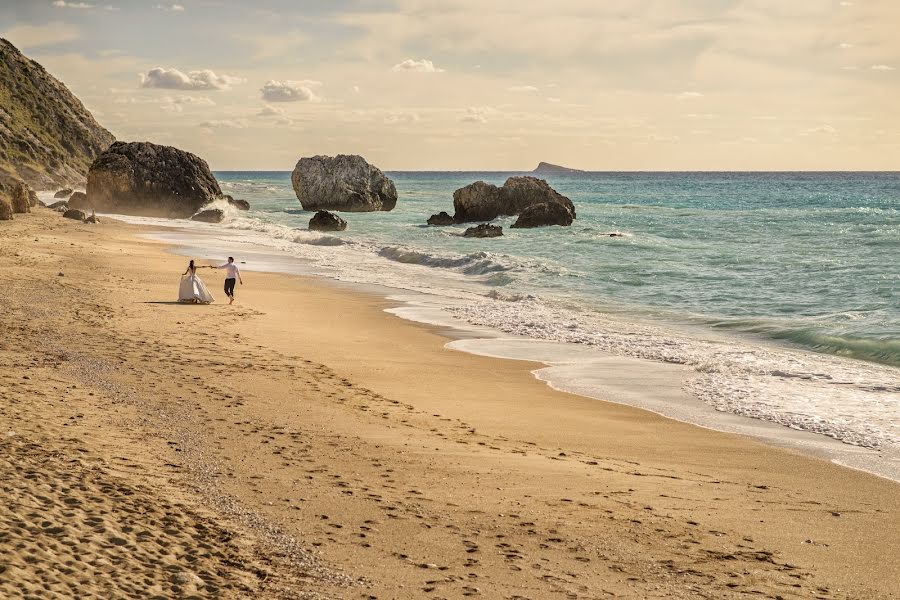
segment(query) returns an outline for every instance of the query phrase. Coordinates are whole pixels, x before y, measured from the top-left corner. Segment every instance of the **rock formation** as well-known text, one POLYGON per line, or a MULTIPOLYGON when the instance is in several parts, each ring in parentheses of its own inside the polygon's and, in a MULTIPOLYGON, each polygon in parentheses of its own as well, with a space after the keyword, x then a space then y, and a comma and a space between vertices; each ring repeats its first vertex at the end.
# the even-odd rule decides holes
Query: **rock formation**
POLYGON ((27 192, 29 197, 30 205, 33 208, 39 206, 37 205, 45 206, 39 199, 36 192, 32 189, 28 188, 27 192))
POLYGON ((532 172, 533 174, 546 176, 549 175, 558 175, 573 174, 586 173, 586 171, 566 167, 545 162, 542 161, 532 172))
POLYGON ((538 204, 549 203, 562 204, 570 213, 573 220, 576 216, 574 206, 568 198, 558 193, 544 180, 528 176, 509 177, 501 188, 481 181, 479 181, 454 191, 454 221, 459 222, 488 221, 501 216, 512 216, 521 214, 527 208, 538 204))
POLYGON ((82 221, 86 221, 86 215, 83 211, 76 209, 67 209, 63 214, 64 218, 72 219, 82 221))
POLYGON ((0 221, 9 220, 13 220, 13 213, 11 205, 7 199, 3 197, 0 197, 0 221))
POLYGON ((4 172, 11 178, 24 181, 35 189, 57 189, 63 186, 81 185, 92 161, 114 141, 114 137, 100 125, 71 92, 40 65, 21 54, 9 41, 0 38, 0 142, 0 172, 4 172))
POLYGON ((48 208, 52 210, 58 210, 62 208, 68 209, 68 202, 64 200, 61 200, 48 205, 47 209, 48 208))
POLYGON ((354 212, 389 211, 396 205, 397 193, 393 182, 377 168, 358 155, 338 155, 334 157, 320 156, 300 159, 292 173, 292 184, 298 199, 305 210, 330 210, 354 212))
POLYGON ((319 210, 312 218, 309 222, 308 229, 318 231, 344 231, 347 227, 347 222, 342 218, 327 211, 319 210))
POLYGON ((427 224, 431 226, 447 226, 452 225, 456 223, 455 219, 445 211, 441 211, 440 213, 433 215, 427 220, 427 224))
POLYGON ((224 218, 224 211, 220 209, 204 209, 191 216, 191 220, 195 221, 211 223, 220 223, 224 218))
POLYGON ((86 209, 92 208, 89 202, 86 194, 82 192, 73 192, 70 196, 67 202, 70 208, 85 210, 86 209))
POLYGON ((521 212, 517 220, 511 227, 514 228, 531 228, 552 225, 568 226, 572 224, 574 216, 564 204, 556 202, 546 202, 540 204, 532 205, 521 212))
POLYGON ((235 199, 229 195, 225 195, 224 197, 228 203, 230 205, 239 210, 246 211, 250 209, 250 205, 248 201, 241 199, 235 199))
POLYGON ((67 188, 57 191, 54 195, 54 199, 63 199, 67 198, 72 195, 73 191, 71 188, 67 188))
POLYGON ((503 236, 502 227, 493 225, 487 223, 483 223, 475 227, 468 228, 464 233, 464 237, 468 237, 485 238, 503 236))
POLYGON ((13 190, 10 204, 14 213, 31 213, 31 200, 28 186, 20 181, 13 190))
POLYGON ((172 147, 158 145, 147 142, 116 142, 92 163, 88 176, 87 193, 93 208, 102 212, 173 218, 189 218, 208 203, 223 197, 218 184, 205 161, 193 154, 172 147))

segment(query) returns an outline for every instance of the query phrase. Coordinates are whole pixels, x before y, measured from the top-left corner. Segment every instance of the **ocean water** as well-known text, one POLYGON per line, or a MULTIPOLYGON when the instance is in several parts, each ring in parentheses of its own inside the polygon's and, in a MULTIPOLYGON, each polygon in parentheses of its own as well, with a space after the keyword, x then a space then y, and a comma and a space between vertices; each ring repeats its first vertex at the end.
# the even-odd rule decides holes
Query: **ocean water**
POLYGON ((900 451, 900 173, 590 173, 548 177, 549 183, 575 203, 578 217, 573 226, 511 231, 512 218, 499 219, 505 236, 494 239, 461 238, 465 226, 426 227, 427 217, 442 210, 452 213, 452 191, 479 179, 500 185, 512 172, 392 172, 400 198, 393 212, 347 213, 347 232, 322 234, 305 230, 311 214, 302 210, 291 188, 289 172, 217 172, 224 192, 249 201, 253 209, 245 214, 231 209, 222 225, 185 224, 247 248, 270 248, 305 261, 310 271, 350 282, 373 283, 430 294, 447 300, 444 310, 458 320, 521 337, 583 345, 612 354, 686 365, 694 374, 684 389, 715 409, 827 435, 846 443, 891 453, 900 451))

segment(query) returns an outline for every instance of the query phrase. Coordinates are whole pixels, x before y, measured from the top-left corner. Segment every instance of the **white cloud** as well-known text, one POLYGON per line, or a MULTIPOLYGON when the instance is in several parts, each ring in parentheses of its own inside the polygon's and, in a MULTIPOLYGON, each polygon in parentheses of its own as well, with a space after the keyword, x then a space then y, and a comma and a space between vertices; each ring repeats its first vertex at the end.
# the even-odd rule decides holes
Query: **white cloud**
POLYGON ((228 118, 223 120, 209 120, 201 122, 198 127, 208 130, 223 129, 246 129, 249 125, 247 121, 242 119, 229 120, 228 118))
POLYGON ((699 98, 704 97, 702 93, 694 91, 686 91, 675 95, 676 99, 682 100, 686 100, 699 98))
POLYGON ((204 70, 192 71, 185 73, 173 68, 169 69, 156 66, 145 74, 141 74, 141 82, 140 87, 147 88, 190 90, 222 90, 229 89, 232 84, 243 83, 243 79, 226 75, 219 75, 208 69, 204 70))
POLYGON ((262 99, 271 102, 295 102, 299 101, 312 102, 317 102, 322 99, 314 93, 312 88, 320 86, 322 82, 310 80, 295 81, 289 80, 282 81, 270 80, 261 88, 262 99))
POLYGON ((895 68, 891 66, 883 64, 875 64, 870 67, 871 70, 884 71, 891 71, 895 70, 895 68))
POLYGON ((167 4, 165 5, 161 4, 157 4, 156 8, 168 12, 185 12, 185 7, 180 4, 167 4))
POLYGON ((202 97, 182 95, 175 97, 165 97, 160 99, 161 109, 167 112, 182 112, 184 106, 188 105, 197 106, 211 106, 216 105, 214 101, 207 97, 202 97))
POLYGON ((5 32, 1 35, 21 49, 42 47, 75 40, 81 37, 79 28, 63 23, 55 22, 42 25, 18 25, 5 32))
POLYGON ((411 123, 419 121, 420 117, 418 113, 412 112, 399 111, 397 112, 392 112, 384 117, 384 123, 389 124, 411 123))
POLYGON ((463 122, 480 123, 487 123, 488 121, 487 117, 493 110, 489 107, 469 107, 464 114, 459 117, 459 121, 463 122))
POLYGON ((57 0, 52 3, 52 6, 59 8, 86 9, 91 9, 96 8, 96 5, 83 2, 68 2, 64 0, 57 0))
POLYGON ((832 126, 828 124, 824 124, 817 127, 810 128, 802 132, 801 131, 801 135, 824 134, 831 135, 837 133, 837 130, 832 126))
POLYGON ((257 114, 257 116, 264 117, 281 117, 285 115, 285 110, 278 107, 274 107, 270 105, 265 105, 257 114))
POLYGON ((393 66, 391 70, 395 72, 416 72, 431 73, 444 72, 444 69, 437 68, 432 61, 425 59, 417 60, 411 59, 407 59, 393 66))
POLYGON ((507 87, 508 91, 515 92, 525 92, 527 93, 540 91, 537 87, 530 85, 518 85, 520 86, 515 86, 507 87))
POLYGON ((548 97, 547 99, 548 101, 553 103, 557 103, 561 102, 561 99, 557 97, 548 97))

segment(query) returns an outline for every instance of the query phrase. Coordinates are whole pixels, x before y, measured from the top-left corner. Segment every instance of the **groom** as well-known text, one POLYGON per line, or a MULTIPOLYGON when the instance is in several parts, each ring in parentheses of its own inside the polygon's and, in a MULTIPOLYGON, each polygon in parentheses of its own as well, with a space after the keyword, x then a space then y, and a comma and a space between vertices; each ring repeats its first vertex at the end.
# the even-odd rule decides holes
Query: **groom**
POLYGON ((230 299, 229 304, 234 303, 234 291, 236 280, 242 285, 243 283, 240 272, 236 264, 234 264, 234 257, 228 257, 227 263, 219 266, 217 268, 226 270, 226 278, 224 284, 224 289, 225 293, 230 299))

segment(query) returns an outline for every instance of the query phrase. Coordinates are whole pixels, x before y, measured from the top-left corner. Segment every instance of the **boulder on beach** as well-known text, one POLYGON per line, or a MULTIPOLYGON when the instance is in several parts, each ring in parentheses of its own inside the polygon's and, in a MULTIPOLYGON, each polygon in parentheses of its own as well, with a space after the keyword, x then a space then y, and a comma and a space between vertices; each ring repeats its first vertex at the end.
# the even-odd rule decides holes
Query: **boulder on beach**
POLYGON ((191 220, 210 223, 220 223, 224 218, 224 211, 220 209, 204 209, 191 216, 191 220))
POLYGON ((514 228, 530 228, 554 225, 565 226, 569 226, 573 223, 574 216, 564 204, 556 202, 547 202, 539 204, 532 205, 521 212, 517 220, 511 227, 514 228))
POLYGON ((92 214, 86 217, 85 219, 85 223, 95 224, 99 224, 101 222, 99 217, 92 213, 92 214))
POLYGON ((493 225, 487 223, 483 223, 475 227, 468 228, 464 233, 464 237, 486 238, 502 236, 502 227, 493 225))
POLYGON ((68 203, 66 200, 63 200, 52 203, 46 207, 52 210, 56 210, 60 208, 61 207, 68 207, 68 203))
POLYGON ((85 221, 87 217, 85 213, 81 210, 75 209, 69 209, 64 212, 62 216, 65 218, 77 220, 81 221, 85 221))
POLYGON ((0 195, 0 221, 9 220, 13 220, 13 214, 12 207, 8 200, 0 195))
POLYGON ((205 161, 193 154, 173 147, 159 145, 148 142, 115 142, 93 162, 88 173, 87 194, 93 208, 102 212, 173 218, 189 218, 206 205, 223 197, 221 190, 205 161))
POLYGON ((39 206, 39 205, 44 206, 43 202, 40 201, 36 193, 33 189, 29 188, 28 191, 28 195, 31 207, 33 208, 39 206))
POLYGON ((391 211, 395 206, 397 201, 397 193, 394 183, 377 168, 358 155, 338 155, 333 157, 319 156, 300 158, 292 173, 292 184, 298 199, 306 211, 329 210, 353 212, 391 211))
POLYGON ((71 194, 67 202, 70 208, 84 210, 92 208, 85 193, 76 191, 71 194))
POLYGON ((316 231, 344 231, 347 227, 347 222, 342 218, 327 211, 320 210, 313 216, 309 222, 308 229, 316 231))
POLYGON ((230 205, 239 210, 247 211, 250 209, 250 205, 248 201, 241 199, 236 199, 229 195, 225 195, 224 197, 228 203, 230 205))
POLYGON ((455 219, 445 211, 441 211, 440 213, 433 215, 427 220, 427 224, 431 226, 447 226, 452 225, 456 223, 455 219))
POLYGON ((58 191, 54 194, 54 199, 62 199, 67 198, 73 194, 73 190, 69 188, 65 188, 58 191))
POLYGON ((24 183, 20 182, 13 189, 10 202, 13 213, 31 213, 31 200, 28 186, 24 183))
POLYGON ((502 187, 479 181, 454 191, 454 221, 459 222, 488 221, 501 216, 512 216, 521 214, 528 207, 545 203, 557 203, 567 208, 574 220, 575 216, 574 206, 568 198, 555 191, 545 180, 527 176, 509 177, 502 187))

